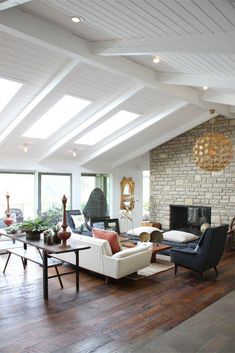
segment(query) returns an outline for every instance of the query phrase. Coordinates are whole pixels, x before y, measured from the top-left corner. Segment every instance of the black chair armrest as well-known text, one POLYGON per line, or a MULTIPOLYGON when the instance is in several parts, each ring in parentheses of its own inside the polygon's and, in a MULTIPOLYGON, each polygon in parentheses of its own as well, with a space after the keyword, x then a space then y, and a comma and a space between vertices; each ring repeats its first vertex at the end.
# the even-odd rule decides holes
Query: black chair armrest
POLYGON ((194 254, 196 254, 198 253, 194 251, 196 250, 192 248, 183 248, 181 249, 173 249, 171 250, 171 254, 175 253, 190 254, 190 256, 194 254))

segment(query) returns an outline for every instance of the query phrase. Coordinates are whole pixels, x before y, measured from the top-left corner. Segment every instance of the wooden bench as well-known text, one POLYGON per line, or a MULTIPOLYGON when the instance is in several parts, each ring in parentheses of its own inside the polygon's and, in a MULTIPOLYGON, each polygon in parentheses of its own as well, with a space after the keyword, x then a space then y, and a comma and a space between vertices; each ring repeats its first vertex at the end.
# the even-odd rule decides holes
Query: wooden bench
MULTIPOLYGON (((26 250, 22 248, 12 248, 6 250, 8 254, 8 257, 5 266, 3 270, 3 273, 5 273, 9 260, 12 254, 20 257, 21 258, 24 269, 25 269, 27 264, 27 260, 28 260, 37 264, 41 266, 42 268, 43 264, 43 260, 42 255, 39 249, 35 250, 35 248, 31 249, 29 248, 26 250)), ((52 278, 57 277, 59 281, 61 288, 63 288, 63 284, 57 267, 62 265, 63 263, 62 261, 54 258, 49 257, 48 260, 48 268, 55 267, 56 273, 57 274, 53 276, 49 276, 48 278, 52 278)))

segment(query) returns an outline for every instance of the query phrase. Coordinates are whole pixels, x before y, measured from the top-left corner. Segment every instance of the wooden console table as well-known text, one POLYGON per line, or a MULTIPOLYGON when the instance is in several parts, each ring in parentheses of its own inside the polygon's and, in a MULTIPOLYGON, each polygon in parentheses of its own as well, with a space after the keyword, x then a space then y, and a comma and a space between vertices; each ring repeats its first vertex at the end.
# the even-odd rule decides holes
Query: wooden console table
MULTIPOLYGON (((7 234, 3 229, 0 234, 4 235, 12 239, 23 243, 23 245, 25 252, 20 255, 20 253, 16 254, 26 261, 27 259, 30 261, 37 262, 37 260, 32 258, 31 255, 27 255, 27 245, 31 246, 41 250, 42 252, 42 257, 43 279, 43 295, 44 299, 48 299, 48 279, 56 277, 57 276, 48 276, 48 267, 53 266, 49 262, 48 257, 58 254, 68 252, 75 252, 76 261, 75 270, 60 274, 59 276, 67 275, 72 273, 76 273, 76 290, 79 291, 79 251, 89 249, 89 246, 85 246, 80 242, 73 239, 68 239, 69 246, 65 247, 59 244, 49 245, 45 244, 43 240, 28 240, 25 236, 14 234, 7 234)), ((12 250, 11 253, 15 253, 12 250)))

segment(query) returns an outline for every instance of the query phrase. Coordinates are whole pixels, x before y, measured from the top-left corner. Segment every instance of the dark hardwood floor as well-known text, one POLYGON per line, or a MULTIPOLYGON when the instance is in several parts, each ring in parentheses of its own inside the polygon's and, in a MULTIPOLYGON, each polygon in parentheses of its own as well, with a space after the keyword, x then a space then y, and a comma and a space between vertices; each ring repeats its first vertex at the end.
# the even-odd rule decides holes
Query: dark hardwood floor
POLYGON ((49 280, 49 301, 44 301, 42 294, 42 270, 37 264, 29 263, 28 268, 24 271, 20 258, 12 255, 5 276, 2 272, 6 259, 6 255, 0 255, 0 353, 40 353, 111 352, 134 352, 154 337, 159 336, 189 318, 235 289, 235 252, 226 252, 218 267, 220 276, 215 277, 213 270, 206 272, 203 282, 197 274, 180 268, 179 273, 175 278, 173 269, 139 281, 124 279, 117 281, 113 280, 106 286, 104 277, 82 271, 80 275, 80 293, 75 292, 75 279, 73 275, 63 277, 64 289, 61 290, 57 279, 49 280))

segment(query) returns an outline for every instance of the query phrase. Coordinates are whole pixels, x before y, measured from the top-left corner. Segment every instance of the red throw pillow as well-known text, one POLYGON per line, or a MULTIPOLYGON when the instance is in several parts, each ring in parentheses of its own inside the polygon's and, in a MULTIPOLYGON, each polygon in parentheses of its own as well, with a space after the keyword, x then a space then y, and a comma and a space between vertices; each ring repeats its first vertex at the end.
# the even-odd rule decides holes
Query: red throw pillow
POLYGON ((93 237, 103 239, 108 240, 113 254, 114 254, 120 251, 121 250, 120 245, 118 241, 118 235, 116 232, 112 231, 105 230, 96 228, 92 228, 92 233, 93 237))

